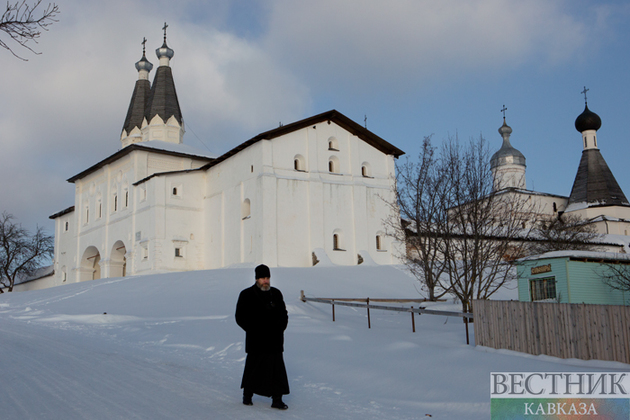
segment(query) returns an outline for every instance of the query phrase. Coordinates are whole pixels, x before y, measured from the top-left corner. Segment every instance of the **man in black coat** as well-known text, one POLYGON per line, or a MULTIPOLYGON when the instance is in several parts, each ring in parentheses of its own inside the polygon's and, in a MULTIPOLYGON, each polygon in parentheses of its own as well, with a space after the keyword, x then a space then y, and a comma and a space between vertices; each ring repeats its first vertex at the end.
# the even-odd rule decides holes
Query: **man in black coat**
POLYGON ((245 348, 247 355, 241 386, 243 390, 243 403, 251 406, 253 393, 273 398, 272 408, 287 409, 288 407, 282 400, 282 395, 289 394, 289 385, 283 358, 284 331, 288 323, 288 315, 282 294, 278 289, 270 286, 270 269, 265 265, 259 265, 255 270, 255 284, 241 292, 238 299, 236 310, 236 322, 246 333, 246 343, 245 348))

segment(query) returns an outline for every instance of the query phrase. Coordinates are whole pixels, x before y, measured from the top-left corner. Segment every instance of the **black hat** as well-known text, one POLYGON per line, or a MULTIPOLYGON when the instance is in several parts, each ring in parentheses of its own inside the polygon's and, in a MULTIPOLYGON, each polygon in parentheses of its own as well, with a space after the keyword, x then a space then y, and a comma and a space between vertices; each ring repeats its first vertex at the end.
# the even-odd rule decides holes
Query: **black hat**
POLYGON ((269 267, 263 264, 261 264, 255 268, 255 279, 262 278, 270 278, 271 276, 269 267))

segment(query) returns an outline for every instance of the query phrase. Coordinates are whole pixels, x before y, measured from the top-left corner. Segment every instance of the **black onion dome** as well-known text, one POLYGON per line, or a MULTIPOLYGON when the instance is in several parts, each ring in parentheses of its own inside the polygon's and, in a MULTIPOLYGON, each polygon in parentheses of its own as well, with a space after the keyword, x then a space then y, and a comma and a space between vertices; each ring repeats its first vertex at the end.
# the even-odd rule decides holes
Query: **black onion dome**
POLYGON ((601 126, 601 118, 595 113, 589 110, 587 105, 585 105, 585 109, 582 114, 577 117, 575 121, 575 126, 577 130, 582 133, 587 130, 598 130, 601 126))

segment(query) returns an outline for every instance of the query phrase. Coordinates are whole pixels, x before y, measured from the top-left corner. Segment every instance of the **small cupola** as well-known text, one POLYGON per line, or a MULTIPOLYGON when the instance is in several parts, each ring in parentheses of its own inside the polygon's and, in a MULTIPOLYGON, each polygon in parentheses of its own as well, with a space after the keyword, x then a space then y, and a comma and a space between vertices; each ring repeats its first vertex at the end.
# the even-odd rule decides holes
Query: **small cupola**
POLYGON ((588 109, 586 93, 589 89, 584 88, 583 92, 585 101, 585 110, 575 119, 575 126, 576 130, 582 133, 583 145, 584 150, 591 149, 596 149, 598 148, 596 131, 600 129, 602 124, 601 119, 597 114, 588 109))
POLYGON ((526 188, 525 179, 526 160, 524 155, 518 150, 513 147, 510 142, 510 136, 512 132, 512 128, 506 124, 505 113, 506 109, 504 105, 502 112, 504 113, 503 124, 498 131, 503 140, 502 146, 491 158, 490 163, 494 178, 494 186, 495 190, 500 190, 506 188, 521 188, 526 188))
POLYGON ((146 123, 145 116, 147 107, 150 100, 151 90, 149 79, 149 74, 154 65, 147 60, 145 47, 146 41, 145 37, 142 42, 143 48, 142 58, 134 65, 138 72, 138 78, 135 85, 121 135, 122 148, 136 142, 142 141, 141 129, 146 123))

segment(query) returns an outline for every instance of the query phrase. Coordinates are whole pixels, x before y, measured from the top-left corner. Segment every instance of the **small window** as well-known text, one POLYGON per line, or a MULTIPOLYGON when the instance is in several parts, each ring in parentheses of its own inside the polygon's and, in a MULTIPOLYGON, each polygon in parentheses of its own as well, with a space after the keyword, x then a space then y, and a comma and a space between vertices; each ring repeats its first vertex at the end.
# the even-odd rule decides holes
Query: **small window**
POLYGON ((339 159, 335 156, 331 156, 329 159, 328 165, 328 169, 329 173, 333 173, 337 174, 340 173, 339 164, 339 159))
POLYGON ((294 158, 294 170, 299 171, 306 171, 306 169, 305 160, 303 156, 298 154, 294 158))
POLYGON ((376 238, 376 249, 378 250, 382 250, 382 239, 380 235, 377 235, 376 238))
POLYGON ((551 300, 556 299, 556 284, 555 277, 546 277, 548 278, 534 279, 530 280, 530 292, 531 300, 534 301, 551 300))
POLYGON ((241 211, 241 216, 242 220, 249 219, 251 216, 251 204, 249 199, 247 198, 242 202, 241 211))
POLYGON ((113 212, 116 212, 118 209, 118 203, 117 194, 114 194, 113 199, 113 212))
POLYGON ((98 217, 99 219, 102 218, 102 204, 100 201, 98 204, 98 217))
POLYGON ((343 240, 343 236, 341 230, 337 229, 333 232, 333 250, 340 251, 345 251, 345 249, 343 249, 344 245, 343 240))
POLYGON ((65 231, 68 231, 69 229, 69 223, 67 220, 65 223, 65 231))
POLYGON ((125 207, 126 209, 129 205, 129 191, 125 191, 125 207))
POLYGON ((337 139, 334 137, 330 137, 328 141, 328 150, 335 151, 339 151, 339 147, 337 139))
POLYGON ((250 167, 250 172, 253 173, 254 171, 254 167, 252 164, 250 167))
POLYGON ((177 196, 178 191, 177 188, 178 187, 173 187, 172 191, 172 195, 177 196))
POLYGON ((363 177, 370 177, 372 176, 371 167, 369 163, 365 162, 363 162, 361 166, 361 173, 363 177))
POLYGON ((553 202, 553 211, 554 213, 557 212, 557 206, 556 202, 553 202))
POLYGON ((176 247, 175 250, 175 257, 183 257, 181 250, 181 248, 176 247))

